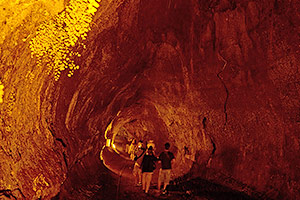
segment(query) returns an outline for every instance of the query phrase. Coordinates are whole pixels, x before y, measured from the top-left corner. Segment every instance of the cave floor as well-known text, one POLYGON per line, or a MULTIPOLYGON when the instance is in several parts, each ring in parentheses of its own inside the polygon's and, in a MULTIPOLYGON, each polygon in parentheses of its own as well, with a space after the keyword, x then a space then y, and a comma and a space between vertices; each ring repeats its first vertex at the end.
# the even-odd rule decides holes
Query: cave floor
POLYGON ((149 194, 145 194, 140 187, 134 186, 133 180, 123 180, 123 183, 120 184, 120 190, 117 195, 116 199, 122 199, 127 200, 132 199, 137 200, 148 199, 146 200, 159 199, 182 200, 186 199, 193 200, 191 199, 202 200, 252 200, 256 199, 245 194, 237 191, 232 190, 223 186, 198 178, 191 181, 187 181, 182 183, 178 185, 170 185, 168 190, 168 194, 162 195, 157 189, 156 183, 154 179, 149 191, 149 194))
POLYGON ((185 180, 175 183, 175 181, 171 181, 170 185, 168 187, 169 194, 163 195, 157 190, 157 186, 158 170, 155 170, 152 180, 150 189, 149 194, 145 194, 142 190, 141 186, 137 187, 134 183, 134 178, 132 172, 134 162, 119 155, 109 149, 105 149, 103 152, 103 156, 106 161, 105 165, 115 174, 117 182, 117 191, 115 199, 120 200, 127 200, 131 199, 138 200, 147 199, 145 200, 158 199, 169 199, 174 200, 187 199, 210 200, 248 200, 257 199, 241 192, 233 190, 232 189, 222 185, 214 183, 210 181, 199 178, 189 179, 191 180, 185 180))

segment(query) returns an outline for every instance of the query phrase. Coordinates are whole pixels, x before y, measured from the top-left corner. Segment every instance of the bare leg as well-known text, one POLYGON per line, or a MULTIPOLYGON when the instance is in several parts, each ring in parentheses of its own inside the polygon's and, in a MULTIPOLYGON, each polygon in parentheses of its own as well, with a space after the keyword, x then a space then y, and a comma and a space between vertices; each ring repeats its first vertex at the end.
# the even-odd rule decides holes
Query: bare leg
POLYGON ((142 173, 142 190, 145 191, 146 185, 146 173, 142 173))
POLYGON ((162 174, 162 169, 159 170, 158 182, 157 189, 160 190, 161 186, 161 180, 162 176, 161 178, 162 174))
POLYGON ((158 182, 157 189, 160 190, 161 186, 161 182, 159 180, 158 182))
POLYGON ((142 180, 142 173, 141 169, 138 169, 138 184, 141 184, 142 180))
POLYGON ((146 188, 145 193, 148 193, 149 190, 152 177, 152 173, 148 173, 146 176, 146 188))
POLYGON ((163 190, 166 190, 166 188, 168 184, 164 182, 163 190))
POLYGON ((141 172, 140 168, 137 167, 135 163, 134 167, 133 172, 135 184, 136 185, 140 182, 141 184, 141 172))

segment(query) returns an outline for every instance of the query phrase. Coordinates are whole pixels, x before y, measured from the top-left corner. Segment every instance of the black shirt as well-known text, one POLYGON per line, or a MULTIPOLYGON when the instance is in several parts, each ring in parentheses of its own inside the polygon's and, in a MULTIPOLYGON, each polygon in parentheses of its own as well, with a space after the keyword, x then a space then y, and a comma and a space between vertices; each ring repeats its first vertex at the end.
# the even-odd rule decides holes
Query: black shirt
POLYGON ((141 165, 142 169, 142 172, 152 172, 154 171, 154 167, 155 163, 157 160, 157 158, 152 154, 148 154, 144 155, 141 165))
POLYGON ((166 151, 162 152, 159 156, 159 159, 161 162, 162 163, 161 166, 162 169, 170 169, 172 168, 171 163, 172 159, 174 159, 175 158, 173 153, 168 151, 166 151))

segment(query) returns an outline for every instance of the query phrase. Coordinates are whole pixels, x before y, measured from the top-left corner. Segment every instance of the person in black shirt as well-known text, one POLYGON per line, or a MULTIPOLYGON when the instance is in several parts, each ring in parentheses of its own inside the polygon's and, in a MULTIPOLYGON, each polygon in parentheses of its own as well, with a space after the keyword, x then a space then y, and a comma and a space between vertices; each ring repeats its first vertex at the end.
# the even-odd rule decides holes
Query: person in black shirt
POLYGON ((147 152, 144 156, 141 164, 142 172, 142 188, 145 193, 148 193, 150 186, 151 181, 153 173, 153 172, 155 169, 155 162, 157 161, 157 157, 154 156, 153 152, 153 148, 154 147, 150 146, 147 151, 147 152))
POLYGON ((163 192, 161 193, 165 194, 166 192, 166 188, 169 183, 170 179, 172 166, 172 162, 174 162, 174 158, 175 158, 173 153, 169 151, 170 145, 169 143, 166 143, 164 152, 162 152, 159 156, 159 162, 161 162, 161 169, 159 170, 158 185, 158 190, 162 189, 161 188, 161 184, 162 182, 164 183, 163 188, 163 192))

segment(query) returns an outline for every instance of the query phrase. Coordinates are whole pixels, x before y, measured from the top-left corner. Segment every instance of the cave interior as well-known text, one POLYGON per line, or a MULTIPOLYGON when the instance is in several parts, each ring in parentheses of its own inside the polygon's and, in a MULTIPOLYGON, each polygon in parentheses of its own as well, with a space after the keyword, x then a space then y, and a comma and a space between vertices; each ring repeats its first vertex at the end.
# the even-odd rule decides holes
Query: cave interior
MULTIPOLYGON (((169 142, 175 157, 171 177, 169 199, 300 199, 300 73, 300 1, 296 0, 78 0, 35 0, 19 1, 1 0, 0 5, 0 148, 0 199, 161 199, 154 192, 152 196, 145 196, 141 190, 132 185, 132 163, 126 149, 132 140, 154 141, 156 155, 163 151, 165 142, 169 142)), ((153 178, 152 183, 156 185, 157 179, 153 178)))

